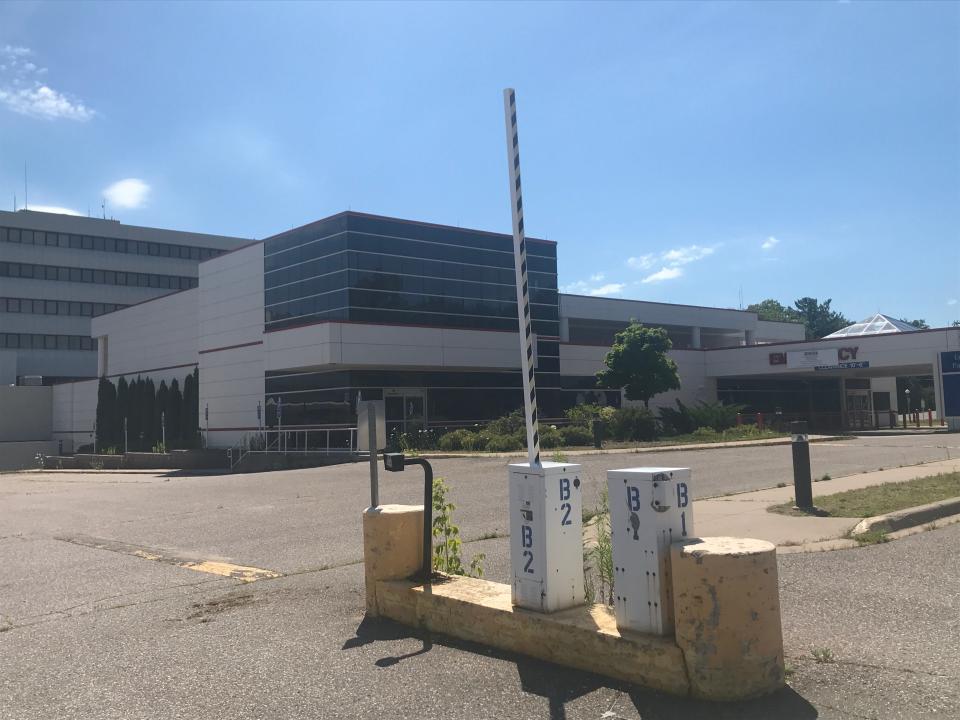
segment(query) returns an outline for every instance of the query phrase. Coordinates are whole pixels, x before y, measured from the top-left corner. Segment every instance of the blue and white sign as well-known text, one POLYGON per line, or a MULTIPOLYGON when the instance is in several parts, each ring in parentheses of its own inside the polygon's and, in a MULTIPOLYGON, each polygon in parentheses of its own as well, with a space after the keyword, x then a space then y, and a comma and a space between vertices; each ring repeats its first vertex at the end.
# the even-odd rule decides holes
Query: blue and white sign
POLYGON ((816 366, 814 371, 820 371, 840 369, 861 369, 870 367, 869 361, 856 361, 854 362, 846 362, 838 363, 834 365, 816 366))

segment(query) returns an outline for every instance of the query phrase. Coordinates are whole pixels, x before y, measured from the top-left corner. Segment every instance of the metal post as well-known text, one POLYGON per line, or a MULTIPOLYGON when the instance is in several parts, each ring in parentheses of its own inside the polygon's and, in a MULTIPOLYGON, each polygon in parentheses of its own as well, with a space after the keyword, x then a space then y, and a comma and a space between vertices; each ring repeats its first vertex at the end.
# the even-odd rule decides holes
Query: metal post
POLYGON ((374 402, 369 402, 368 409, 368 430, 370 478, 371 507, 377 507, 379 503, 378 468, 377 425, 376 406, 374 402))
POLYGON ((166 444, 165 421, 165 411, 161 411, 161 416, 162 441, 163 452, 166 452, 166 444))
POLYGON ((128 418, 124 416, 124 454, 128 454, 128 418))
POLYGON ((792 450, 795 496, 797 507, 803 510, 813 510, 811 470, 807 421, 795 421, 790 423, 790 430, 792 437, 792 450))
POLYGON ((94 435, 93 440, 94 440, 93 444, 94 446, 94 454, 97 454, 97 423, 98 422, 94 421, 94 435))
POLYGON ((425 460, 421 458, 405 458, 405 464, 415 464, 423 467, 425 476, 424 487, 424 516, 422 562, 420 578, 423 582, 428 582, 432 574, 432 509, 433 473, 431 465, 425 460))

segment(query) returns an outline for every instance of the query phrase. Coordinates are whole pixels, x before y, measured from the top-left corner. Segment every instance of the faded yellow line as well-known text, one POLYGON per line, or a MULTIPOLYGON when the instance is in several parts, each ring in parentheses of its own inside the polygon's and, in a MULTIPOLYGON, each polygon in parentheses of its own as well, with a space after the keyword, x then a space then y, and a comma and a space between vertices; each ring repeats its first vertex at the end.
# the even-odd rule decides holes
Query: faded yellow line
POLYGON ((139 558, 168 564, 183 568, 236 579, 246 583, 254 582, 258 580, 282 577, 282 573, 259 568, 212 560, 200 560, 175 555, 163 550, 139 546, 119 541, 82 535, 73 535, 69 536, 59 536, 55 539, 87 547, 134 556, 139 558))

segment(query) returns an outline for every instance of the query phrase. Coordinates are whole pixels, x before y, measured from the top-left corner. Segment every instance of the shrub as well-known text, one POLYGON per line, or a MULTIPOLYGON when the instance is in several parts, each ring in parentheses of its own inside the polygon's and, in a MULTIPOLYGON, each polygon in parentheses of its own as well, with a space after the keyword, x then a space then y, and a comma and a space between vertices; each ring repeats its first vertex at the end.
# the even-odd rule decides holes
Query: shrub
POLYGON ((509 414, 489 422, 485 429, 491 436, 496 435, 514 435, 521 432, 525 432, 525 418, 523 409, 517 409, 509 414))
POLYGON ((488 434, 488 440, 486 444, 486 450, 494 452, 510 452, 522 449, 523 443, 516 435, 488 434))
POLYGON ((467 429, 458 429, 442 436, 437 443, 440 450, 449 451, 470 450, 475 442, 476 434, 467 429))
MULTIPOLYGON (((561 432, 554 426, 540 426, 539 435, 541 447, 549 449, 558 447, 562 445, 564 441, 561 432)), ((526 438, 524 436, 524 443, 526 438)))
POLYGON ((711 428, 717 432, 721 432, 736 425, 737 414, 743 409, 744 405, 727 405, 721 402, 712 403, 700 402, 693 406, 684 405, 678 398, 676 409, 666 407, 660 409, 660 420, 664 433, 668 435, 676 435, 691 434, 698 428, 704 427, 711 428))
POLYGON ((616 408, 605 406, 601 406, 590 404, 582 404, 570 408, 565 412, 565 416, 570 420, 571 424, 576 425, 589 427, 592 420, 597 419, 603 420, 609 422, 616 411, 616 408))
POLYGON ((616 410, 608 423, 610 436, 616 440, 627 441, 641 441, 652 440, 657 437, 657 422, 653 415, 648 409, 641 407, 624 407, 616 410))
POLYGON ((718 433, 714 429, 710 427, 698 427, 692 434, 693 438, 704 439, 716 439, 718 433))
POLYGON ((462 546, 459 527, 454 522, 453 513, 457 507, 446 499, 449 489, 441 476, 434 480, 432 497, 433 513, 432 535, 433 539, 433 552, 432 565, 434 570, 450 574, 465 575, 475 577, 483 577, 482 564, 486 555, 480 552, 471 561, 469 568, 463 568, 461 553, 462 546))
POLYGON ((570 425, 560 429, 560 434, 563 440, 563 444, 568 446, 593 445, 593 436, 591 431, 584 427, 579 425, 570 425))

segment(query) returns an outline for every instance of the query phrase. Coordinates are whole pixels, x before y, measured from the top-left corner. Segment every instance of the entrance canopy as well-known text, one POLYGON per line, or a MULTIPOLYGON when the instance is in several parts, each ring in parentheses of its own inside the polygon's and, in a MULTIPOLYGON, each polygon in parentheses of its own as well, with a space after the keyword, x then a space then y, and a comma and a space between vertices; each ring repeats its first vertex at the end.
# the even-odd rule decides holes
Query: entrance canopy
POLYGON ((907 323, 878 313, 873 316, 848 326, 826 336, 822 339, 839 338, 907 332, 913 332, 919 329, 907 323))

